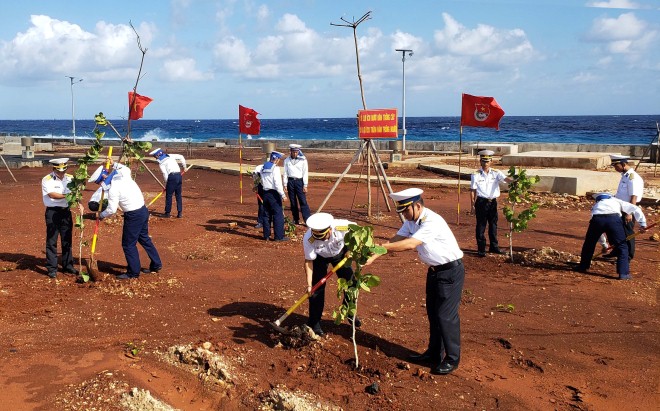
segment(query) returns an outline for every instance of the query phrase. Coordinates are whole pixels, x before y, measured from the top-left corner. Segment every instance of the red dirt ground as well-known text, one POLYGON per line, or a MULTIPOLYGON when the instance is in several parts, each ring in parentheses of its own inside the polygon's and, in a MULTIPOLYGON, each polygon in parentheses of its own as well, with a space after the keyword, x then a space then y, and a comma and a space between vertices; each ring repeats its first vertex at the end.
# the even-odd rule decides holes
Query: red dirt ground
MULTIPOLYGON (((462 213, 460 225, 456 225, 456 191, 448 188, 425 188, 426 205, 446 218, 465 253, 466 280, 460 313, 462 324, 462 359, 459 367, 451 376, 431 376, 427 367, 406 362, 407 354, 425 349, 429 332, 424 307, 425 268, 413 251, 384 256, 368 270, 381 277, 382 284, 360 297, 359 312, 364 325, 356 332, 360 367, 356 371, 349 325, 333 325, 330 315, 337 303, 334 278, 329 282, 323 326, 328 336, 298 348, 288 348, 268 326, 305 292, 300 227, 298 239, 282 243, 264 242, 256 228, 256 203, 249 178, 244 179, 244 204, 239 203, 238 177, 194 168, 184 178, 184 219, 160 218, 165 203, 160 200, 153 205, 149 230, 165 264, 161 272, 126 281, 112 278, 123 271, 125 262, 120 244, 121 216, 102 222, 97 258, 105 279, 95 283, 77 284, 74 277, 58 274, 56 281, 45 276, 44 223, 39 181, 50 169, 16 169, 17 184, 1 169, 0 264, 0 409, 22 410, 127 409, 119 405, 120 395, 136 386, 173 407, 186 410, 255 409, 265 406, 267 394, 274 386, 313 396, 311 408, 338 407, 347 410, 497 409, 510 410, 651 410, 659 405, 658 243, 649 240, 651 232, 638 237, 631 281, 617 281, 613 263, 597 259, 589 274, 573 274, 567 261, 576 260, 589 219, 590 201, 545 195, 535 197, 544 204, 527 232, 514 235, 514 250, 523 263, 511 264, 506 256, 476 257, 473 217, 462 213), (195 373, 164 360, 168 347, 182 345, 202 346, 221 357, 231 370, 230 383, 203 382, 204 366, 195 373), (365 389, 377 381, 380 390, 372 395, 365 389)), ((362 224, 373 224, 379 241, 392 236, 400 225, 397 215, 388 212, 374 187, 374 220, 366 221, 366 184, 343 182, 323 210, 362 224)), ((307 153, 313 171, 343 171, 353 153, 334 155, 307 153)), ((334 181, 311 182, 308 197, 314 210, 324 199, 334 181)), ((149 200, 161 190, 149 174, 141 170, 136 180, 149 200)), ((236 159, 236 150, 195 150, 194 158, 236 159)), ((305 324, 307 303, 285 321, 284 326, 305 324)), ((432 177, 430 172, 390 169, 388 175, 432 177)), ((258 165, 260 152, 245 152, 246 163, 258 165)), ((500 243, 506 245, 505 220, 500 217, 500 243)), ((659 220, 659 210, 645 209, 649 221, 659 220)), ((461 210, 469 210, 469 194, 461 195, 461 210)), ((88 219, 85 238, 90 238, 94 222, 88 219)), ((646 176, 647 184, 658 186, 658 181, 646 176)), ((141 250, 143 267, 149 262, 141 250)))

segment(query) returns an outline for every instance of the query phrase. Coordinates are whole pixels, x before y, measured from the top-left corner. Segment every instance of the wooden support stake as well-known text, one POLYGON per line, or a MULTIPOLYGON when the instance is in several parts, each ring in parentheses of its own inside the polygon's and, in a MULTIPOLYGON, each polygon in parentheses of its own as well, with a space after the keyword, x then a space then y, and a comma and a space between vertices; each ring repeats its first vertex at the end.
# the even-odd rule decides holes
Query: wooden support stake
POLYGON ((0 159, 2 159, 2 161, 10 174, 14 181, 14 182, 18 182, 17 181, 7 164, 4 158, 1 154, 0 156, 0 159))

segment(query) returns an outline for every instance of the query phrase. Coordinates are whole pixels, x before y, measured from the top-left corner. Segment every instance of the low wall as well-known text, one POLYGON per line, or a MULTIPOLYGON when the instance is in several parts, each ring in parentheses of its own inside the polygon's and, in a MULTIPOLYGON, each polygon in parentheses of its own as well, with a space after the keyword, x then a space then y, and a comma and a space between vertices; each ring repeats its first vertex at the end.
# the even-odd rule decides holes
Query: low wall
MULTIPOLYGON (((507 142, 509 143, 482 142, 489 145, 496 144, 518 145, 518 153, 533 151, 597 152, 612 153, 618 153, 640 159, 649 145, 601 144, 547 143, 507 142)), ((294 140, 242 139, 243 147, 261 148, 264 143, 271 142, 275 144, 275 149, 279 151, 288 147, 291 143, 300 144, 305 149, 314 149, 357 150, 362 141, 356 140, 294 140)), ((459 141, 412 141, 408 140, 405 147, 408 152, 450 153, 459 151, 459 141)), ((170 147, 179 149, 208 147, 210 146, 222 148, 223 144, 229 146, 238 146, 238 138, 217 138, 206 141, 190 142, 176 142, 156 141, 152 144, 162 147, 170 147)), ((48 143, 62 145, 71 145, 71 139, 56 139, 34 138, 36 143, 48 143)), ((373 143, 378 150, 383 152, 390 151, 389 142, 394 140, 388 139, 381 140, 373 139, 373 143)), ((20 143, 20 136, 12 136, 10 137, 0 137, 0 143, 20 143)), ((463 153, 468 153, 474 141, 465 141, 461 148, 463 153)), ((77 138, 77 144, 82 145, 92 145, 92 139, 77 138)), ((107 145, 120 146, 120 141, 115 139, 103 140, 107 145)), ((647 151, 646 156, 652 154, 647 151)), ((657 150, 651 150, 655 154, 657 150)))

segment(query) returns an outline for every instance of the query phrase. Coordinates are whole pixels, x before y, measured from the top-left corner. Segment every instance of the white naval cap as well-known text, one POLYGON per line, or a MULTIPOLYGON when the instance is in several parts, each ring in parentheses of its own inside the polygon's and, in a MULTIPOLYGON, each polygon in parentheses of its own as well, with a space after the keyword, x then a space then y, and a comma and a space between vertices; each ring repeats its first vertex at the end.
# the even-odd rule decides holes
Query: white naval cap
POLYGON ((99 166, 99 168, 92 174, 88 180, 88 182, 100 183, 100 181, 99 181, 102 176, 102 175, 104 168, 103 166, 99 166))
POLYGON ((612 164, 621 163, 627 163, 630 157, 621 155, 616 155, 612 154, 614 155, 610 155, 611 162, 612 164))
POLYGON ((334 218, 331 214, 327 213, 317 213, 310 216, 306 221, 306 225, 311 229, 317 231, 324 230, 328 228, 333 224, 334 218))
POLYGON ((59 171, 65 171, 67 168, 67 163, 69 160, 69 158, 55 158, 57 159, 52 159, 48 161, 52 164, 53 164, 53 168, 57 169, 59 171))
POLYGON ((596 201, 601 201, 599 200, 605 199, 612 198, 612 196, 610 193, 604 192, 596 192, 598 193, 593 193, 592 196, 596 201))
POLYGON ((272 159, 273 158, 277 159, 281 158, 284 154, 280 152, 276 151, 272 151, 270 154, 270 158, 272 159))
POLYGON ((321 240, 325 239, 326 235, 330 231, 334 218, 331 214, 327 213, 317 213, 310 216, 306 221, 307 226, 311 229, 311 233, 312 237, 316 239, 321 240))
POLYGON ((299 150, 302 146, 298 144, 290 144, 289 147, 292 150, 299 150))
POLYGON ((420 200, 423 190, 418 188, 409 188, 395 193, 391 193, 390 196, 395 203, 397 212, 402 212, 409 206, 415 202, 420 200))
POLYGON ((481 160, 492 160, 492 156, 495 154, 494 151, 490 150, 482 150, 477 153, 481 156, 481 160))

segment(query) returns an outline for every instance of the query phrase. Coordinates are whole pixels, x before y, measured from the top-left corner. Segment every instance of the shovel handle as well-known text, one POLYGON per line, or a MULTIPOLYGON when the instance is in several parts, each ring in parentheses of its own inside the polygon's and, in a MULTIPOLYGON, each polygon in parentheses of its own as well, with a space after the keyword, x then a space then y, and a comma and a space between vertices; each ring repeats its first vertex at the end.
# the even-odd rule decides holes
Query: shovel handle
POLYGON ((325 284, 330 277, 348 261, 348 257, 344 257, 341 261, 334 266, 325 276, 314 285, 309 293, 306 293, 296 301, 296 303, 284 314, 273 323, 277 326, 280 326, 283 321, 305 301, 309 298, 309 296, 325 284))
MULTIPOLYGON (((626 237, 625 241, 628 241, 634 238, 640 234, 642 233, 638 231, 631 234, 626 237)), ((658 222, 655 222, 645 227, 645 230, 652 228, 658 224, 658 222)), ((614 247, 614 245, 610 245, 607 249, 608 252, 612 250, 614 247)), ((599 256, 602 252, 602 251, 596 255, 597 256, 599 256)))

